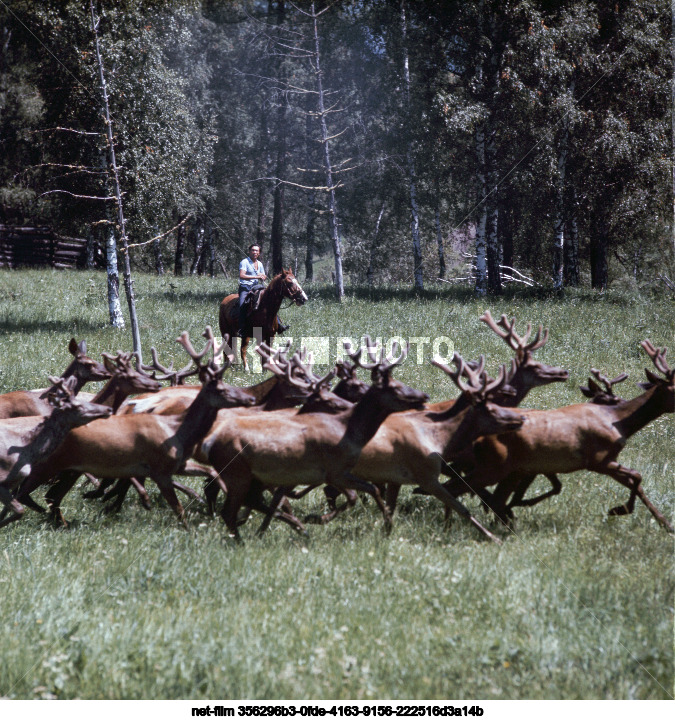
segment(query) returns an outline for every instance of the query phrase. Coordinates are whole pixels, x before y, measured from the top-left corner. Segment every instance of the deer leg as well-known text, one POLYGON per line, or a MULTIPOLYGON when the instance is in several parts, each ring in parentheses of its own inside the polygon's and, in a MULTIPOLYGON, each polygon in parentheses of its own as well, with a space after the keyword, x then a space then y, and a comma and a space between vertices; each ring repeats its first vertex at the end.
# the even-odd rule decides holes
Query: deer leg
POLYGON ((241 540, 238 530, 237 517, 239 510, 246 501, 250 489, 251 483, 250 478, 244 478, 234 479, 229 476, 228 491, 225 503, 221 510, 221 516, 226 525, 231 536, 237 541, 241 540))
POLYGON ((204 484, 204 492, 207 508, 207 512, 211 515, 215 515, 218 494, 221 489, 226 497, 227 494, 227 488, 224 482, 220 476, 211 474, 204 484))
MULTIPOLYGON (((377 486, 373 484, 363 481, 347 471, 339 482, 334 481, 333 484, 340 488, 351 489, 364 492, 373 497, 378 506, 383 516, 385 530, 388 534, 392 528, 391 515, 389 509, 383 500, 377 486)), ((347 493, 348 503, 350 497, 347 493)))
POLYGON ((83 486, 87 484, 91 484, 95 490, 99 488, 99 479, 93 475, 89 473, 84 473, 85 479, 83 486))
MULTIPOLYGON (((444 486, 439 483, 437 475, 436 477, 418 478, 417 480, 423 490, 439 499, 444 505, 446 509, 446 521, 451 510, 455 511, 477 529, 480 533, 493 542, 500 544, 500 539, 495 536, 482 525, 458 499, 446 490, 444 486)), ((468 489, 475 490, 473 486, 462 479, 461 493, 468 489)))
MULTIPOLYGON (((80 471, 72 470, 67 470, 59 473, 57 482, 48 489, 45 495, 45 499, 48 505, 51 520, 57 525, 69 526, 63 516, 60 506, 61 502, 65 496, 73 487, 81 474, 80 471)), ((26 489, 26 493, 30 493, 30 489, 26 489)))
POLYGON ((175 489, 180 491, 187 496, 192 499, 197 501, 202 504, 205 504, 205 500, 194 489, 179 482, 174 480, 173 485, 175 489))
POLYGON ((106 490, 115 482, 115 478, 99 479, 98 481, 95 490, 84 493, 83 497, 87 499, 98 498, 104 498, 106 490))
POLYGON ((385 501, 392 515, 392 517, 395 510, 398 496, 399 496, 401 486, 393 483, 388 483, 386 487, 385 496, 385 501))
POLYGON ((152 475, 151 477, 158 487, 162 495, 165 499, 185 528, 188 528, 184 509, 175 492, 171 476, 157 475, 152 475))
POLYGON ((25 511, 24 507, 21 504, 7 488, 0 485, 0 502, 4 503, 3 517, 0 523, 0 528, 5 526, 12 522, 19 521, 22 517, 25 511), (13 511, 13 514, 6 518, 4 517, 8 511, 13 511))
MULTIPOLYGON (((286 489, 280 487, 275 490, 272 500, 269 506, 262 502, 262 497, 258 495, 259 505, 253 505, 254 509, 265 513, 265 517, 257 533, 260 536, 264 533, 273 518, 277 518, 285 522, 298 532, 306 536, 306 530, 303 524, 292 513, 280 509, 285 505, 290 508, 287 502, 286 489)), ((256 501, 256 499, 251 500, 256 501)))
POLYGON ((514 493, 507 507, 509 509, 518 506, 533 506, 550 497, 559 494, 562 488, 561 483, 556 474, 546 474, 546 478, 550 481, 552 487, 549 491, 529 499, 523 500, 525 494, 532 483, 535 477, 529 477, 521 480, 514 493))
POLYGON ((653 505, 644 492, 641 485, 642 477, 638 472, 623 466, 616 462, 610 462, 601 472, 609 475, 631 491, 628 501, 624 505, 615 507, 609 511, 609 515, 624 515, 632 513, 634 509, 635 497, 637 496, 649 510, 655 519, 672 534, 674 531, 673 527, 662 513, 653 505))
POLYGON ((338 489, 333 486, 329 485, 324 485, 323 490, 324 494, 327 500, 328 506, 331 511, 334 511, 336 508, 336 503, 337 499, 341 493, 338 489))

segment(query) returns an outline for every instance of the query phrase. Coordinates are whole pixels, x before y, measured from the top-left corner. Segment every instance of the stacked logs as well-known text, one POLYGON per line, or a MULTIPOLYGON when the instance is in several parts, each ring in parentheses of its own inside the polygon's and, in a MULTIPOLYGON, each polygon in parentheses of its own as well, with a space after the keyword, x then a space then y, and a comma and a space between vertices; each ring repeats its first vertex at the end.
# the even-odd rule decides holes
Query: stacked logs
POLYGON ((59 269, 65 269, 77 267, 83 267, 86 261, 86 253, 87 243, 86 239, 67 237, 58 235, 49 227, 21 227, 4 225, 0 224, 0 267, 16 268, 21 267, 34 267, 47 266, 59 269))

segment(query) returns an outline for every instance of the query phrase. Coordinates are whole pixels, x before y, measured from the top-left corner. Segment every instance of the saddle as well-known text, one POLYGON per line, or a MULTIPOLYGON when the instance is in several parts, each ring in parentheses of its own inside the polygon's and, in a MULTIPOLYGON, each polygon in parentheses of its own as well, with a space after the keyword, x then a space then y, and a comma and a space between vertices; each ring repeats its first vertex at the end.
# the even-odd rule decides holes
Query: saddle
MULTIPOLYGON (((244 305, 244 309, 246 317, 249 318, 251 314, 259 308, 262 291, 264 290, 265 286, 261 284, 254 287, 247 297, 244 305)), ((236 303, 231 307, 230 315, 235 324, 238 324, 239 312, 239 307, 236 303)))

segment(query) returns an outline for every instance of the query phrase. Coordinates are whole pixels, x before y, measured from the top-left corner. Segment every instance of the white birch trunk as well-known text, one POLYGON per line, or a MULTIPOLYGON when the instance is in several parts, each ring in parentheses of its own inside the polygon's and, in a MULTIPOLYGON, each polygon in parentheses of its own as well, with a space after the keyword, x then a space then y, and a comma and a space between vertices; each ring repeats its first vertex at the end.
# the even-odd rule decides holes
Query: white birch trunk
POLYGON ((137 356, 139 364, 142 363, 142 353, 139 328, 136 312, 135 299, 131 275, 128 245, 118 170, 116 162, 112 124, 102 58, 97 30, 98 26, 95 16, 93 0, 90 0, 90 7, 92 23, 92 30, 94 34, 96 51, 106 127, 109 163, 114 182, 114 189, 117 205, 118 224, 124 251, 124 277, 125 289, 129 310, 132 333, 133 348, 137 356))
POLYGON ((119 296, 119 280, 117 256, 117 249, 115 235, 112 225, 107 227, 106 250, 107 292, 110 322, 113 327, 123 329, 125 328, 125 322, 122 314, 119 296))

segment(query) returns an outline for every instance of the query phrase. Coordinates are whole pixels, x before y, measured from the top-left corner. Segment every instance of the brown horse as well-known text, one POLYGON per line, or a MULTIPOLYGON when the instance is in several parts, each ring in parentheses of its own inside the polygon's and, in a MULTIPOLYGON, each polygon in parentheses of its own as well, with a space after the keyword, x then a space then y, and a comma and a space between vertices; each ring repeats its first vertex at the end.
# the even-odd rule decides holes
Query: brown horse
MULTIPOLYGON (((248 311, 244 336, 241 340, 241 356, 245 370, 249 370, 246 356, 247 348, 251 338, 255 337, 258 342, 262 341, 269 344, 278 331, 277 316, 283 299, 287 298, 297 305, 303 305, 308 299, 290 268, 273 277, 266 289, 262 289, 257 307, 253 312, 248 311), (254 329, 260 333, 260 339, 254 329)), ((234 339, 237 334, 239 323, 239 297, 237 293, 226 296, 220 306, 219 320, 220 330, 223 337, 227 335, 234 339)))

